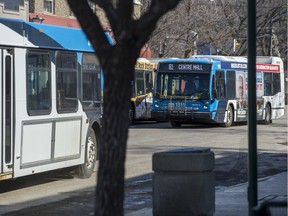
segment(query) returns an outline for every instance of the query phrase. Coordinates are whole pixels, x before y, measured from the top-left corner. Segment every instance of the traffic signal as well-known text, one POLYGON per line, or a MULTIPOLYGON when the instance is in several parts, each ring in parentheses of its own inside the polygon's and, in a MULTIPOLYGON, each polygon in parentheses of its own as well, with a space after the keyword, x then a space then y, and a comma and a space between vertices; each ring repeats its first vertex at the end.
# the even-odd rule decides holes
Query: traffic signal
POLYGON ((233 50, 235 53, 236 49, 237 48, 241 45, 239 41, 236 39, 234 39, 233 42, 233 50))

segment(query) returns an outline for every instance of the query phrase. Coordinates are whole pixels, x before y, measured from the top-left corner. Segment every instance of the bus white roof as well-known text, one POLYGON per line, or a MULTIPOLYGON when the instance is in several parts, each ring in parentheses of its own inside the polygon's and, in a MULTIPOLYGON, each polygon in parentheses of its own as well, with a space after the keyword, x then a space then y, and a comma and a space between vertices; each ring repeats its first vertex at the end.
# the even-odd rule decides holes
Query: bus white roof
MULTIPOLYGON (((227 56, 209 55, 196 55, 189 58, 200 59, 204 59, 212 61, 225 61, 242 62, 247 62, 248 60, 247 56, 227 56)), ((281 58, 280 57, 270 56, 256 56, 256 60, 257 64, 284 64, 281 62, 283 62, 281 58)))
POLYGON ((239 56, 228 56, 212 55, 193 55, 195 56, 191 56, 190 59, 203 59, 211 61, 225 61, 242 62, 247 62, 247 57, 239 56))
POLYGON ((281 62, 283 62, 281 58, 280 57, 270 56, 257 56, 256 58, 256 62, 262 64, 284 64, 281 62))
POLYGON ((144 62, 149 63, 150 61, 148 59, 144 58, 139 58, 138 57, 137 62, 144 62))

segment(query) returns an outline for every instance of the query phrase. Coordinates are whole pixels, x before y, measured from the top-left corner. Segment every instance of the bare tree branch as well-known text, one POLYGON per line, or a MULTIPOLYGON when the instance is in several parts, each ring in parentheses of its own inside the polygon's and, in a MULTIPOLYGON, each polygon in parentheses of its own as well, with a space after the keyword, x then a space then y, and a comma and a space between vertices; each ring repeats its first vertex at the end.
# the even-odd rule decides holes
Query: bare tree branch
POLYGON ((157 21, 166 13, 170 10, 176 7, 181 0, 152 0, 152 2, 149 8, 141 17, 138 21, 137 28, 136 26, 135 33, 139 39, 137 46, 138 46, 142 47, 146 42, 149 38, 149 37, 155 29, 157 21))
POLYGON ((118 24, 117 17, 117 13, 114 7, 113 6, 111 1, 103 0, 94 0, 95 4, 99 5, 105 12, 107 18, 109 22, 113 32, 115 32, 118 24))
POLYGON ((111 53, 113 47, 110 43, 106 36, 98 18, 90 7, 87 1, 88 0, 67 0, 68 3, 75 16, 77 17, 78 21, 80 24, 87 37, 91 43, 102 65, 105 65, 109 56, 107 55, 102 55, 105 53, 111 53), (85 16, 82 15, 85 14, 85 16), (94 33, 97 32, 97 34, 94 33))

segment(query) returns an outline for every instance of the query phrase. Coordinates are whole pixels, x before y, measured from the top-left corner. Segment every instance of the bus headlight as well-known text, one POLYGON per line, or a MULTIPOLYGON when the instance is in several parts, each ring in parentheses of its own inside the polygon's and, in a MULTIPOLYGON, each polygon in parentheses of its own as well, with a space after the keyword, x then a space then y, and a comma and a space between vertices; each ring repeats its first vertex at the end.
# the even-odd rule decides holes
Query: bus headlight
POLYGON ((208 107, 204 105, 203 109, 204 107, 204 110, 208 109, 208 107))
POLYGON ((159 108, 159 104, 155 103, 154 106, 157 108, 159 108))

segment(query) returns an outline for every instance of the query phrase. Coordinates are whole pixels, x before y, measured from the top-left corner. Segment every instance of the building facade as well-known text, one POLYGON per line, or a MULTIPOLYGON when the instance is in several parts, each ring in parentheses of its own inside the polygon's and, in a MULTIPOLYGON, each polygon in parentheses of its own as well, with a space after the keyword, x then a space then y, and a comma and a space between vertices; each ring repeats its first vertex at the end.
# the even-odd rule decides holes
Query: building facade
POLYGON ((19 19, 27 21, 29 20, 28 12, 29 8, 29 1, 27 0, 0 0, 0 17, 8 18, 12 18, 19 19))
MULTIPOLYGON (((76 27, 76 28, 80 27, 68 4, 66 0, 29 0, 29 20, 36 16, 44 18, 44 24, 52 24, 61 25, 69 27, 76 27)), ((102 9, 95 5, 95 3, 90 2, 90 6, 94 12, 98 15, 98 17, 104 28, 109 28, 109 23, 102 9)), ((139 18, 141 14, 141 2, 138 0, 134 0, 134 17, 139 18)), ((113 1, 113 5, 117 3, 117 1, 113 1)))
MULTIPOLYGON (((0 17, 21 19, 30 22, 39 22, 45 24, 56 25, 60 26, 76 28, 81 28, 76 18, 73 14, 66 0, 0 0, 0 17)), ((98 17, 104 29, 110 29, 110 25, 107 19, 103 10, 94 3, 90 2, 90 6, 95 13, 98 17)), ((134 12, 133 16, 135 19, 139 19, 141 15, 141 4, 140 0, 134 0, 134 12)), ((141 57, 151 58, 151 51, 149 47, 145 46, 140 53, 141 57)), ((116 6, 118 0, 113 0, 112 3, 116 6)))

